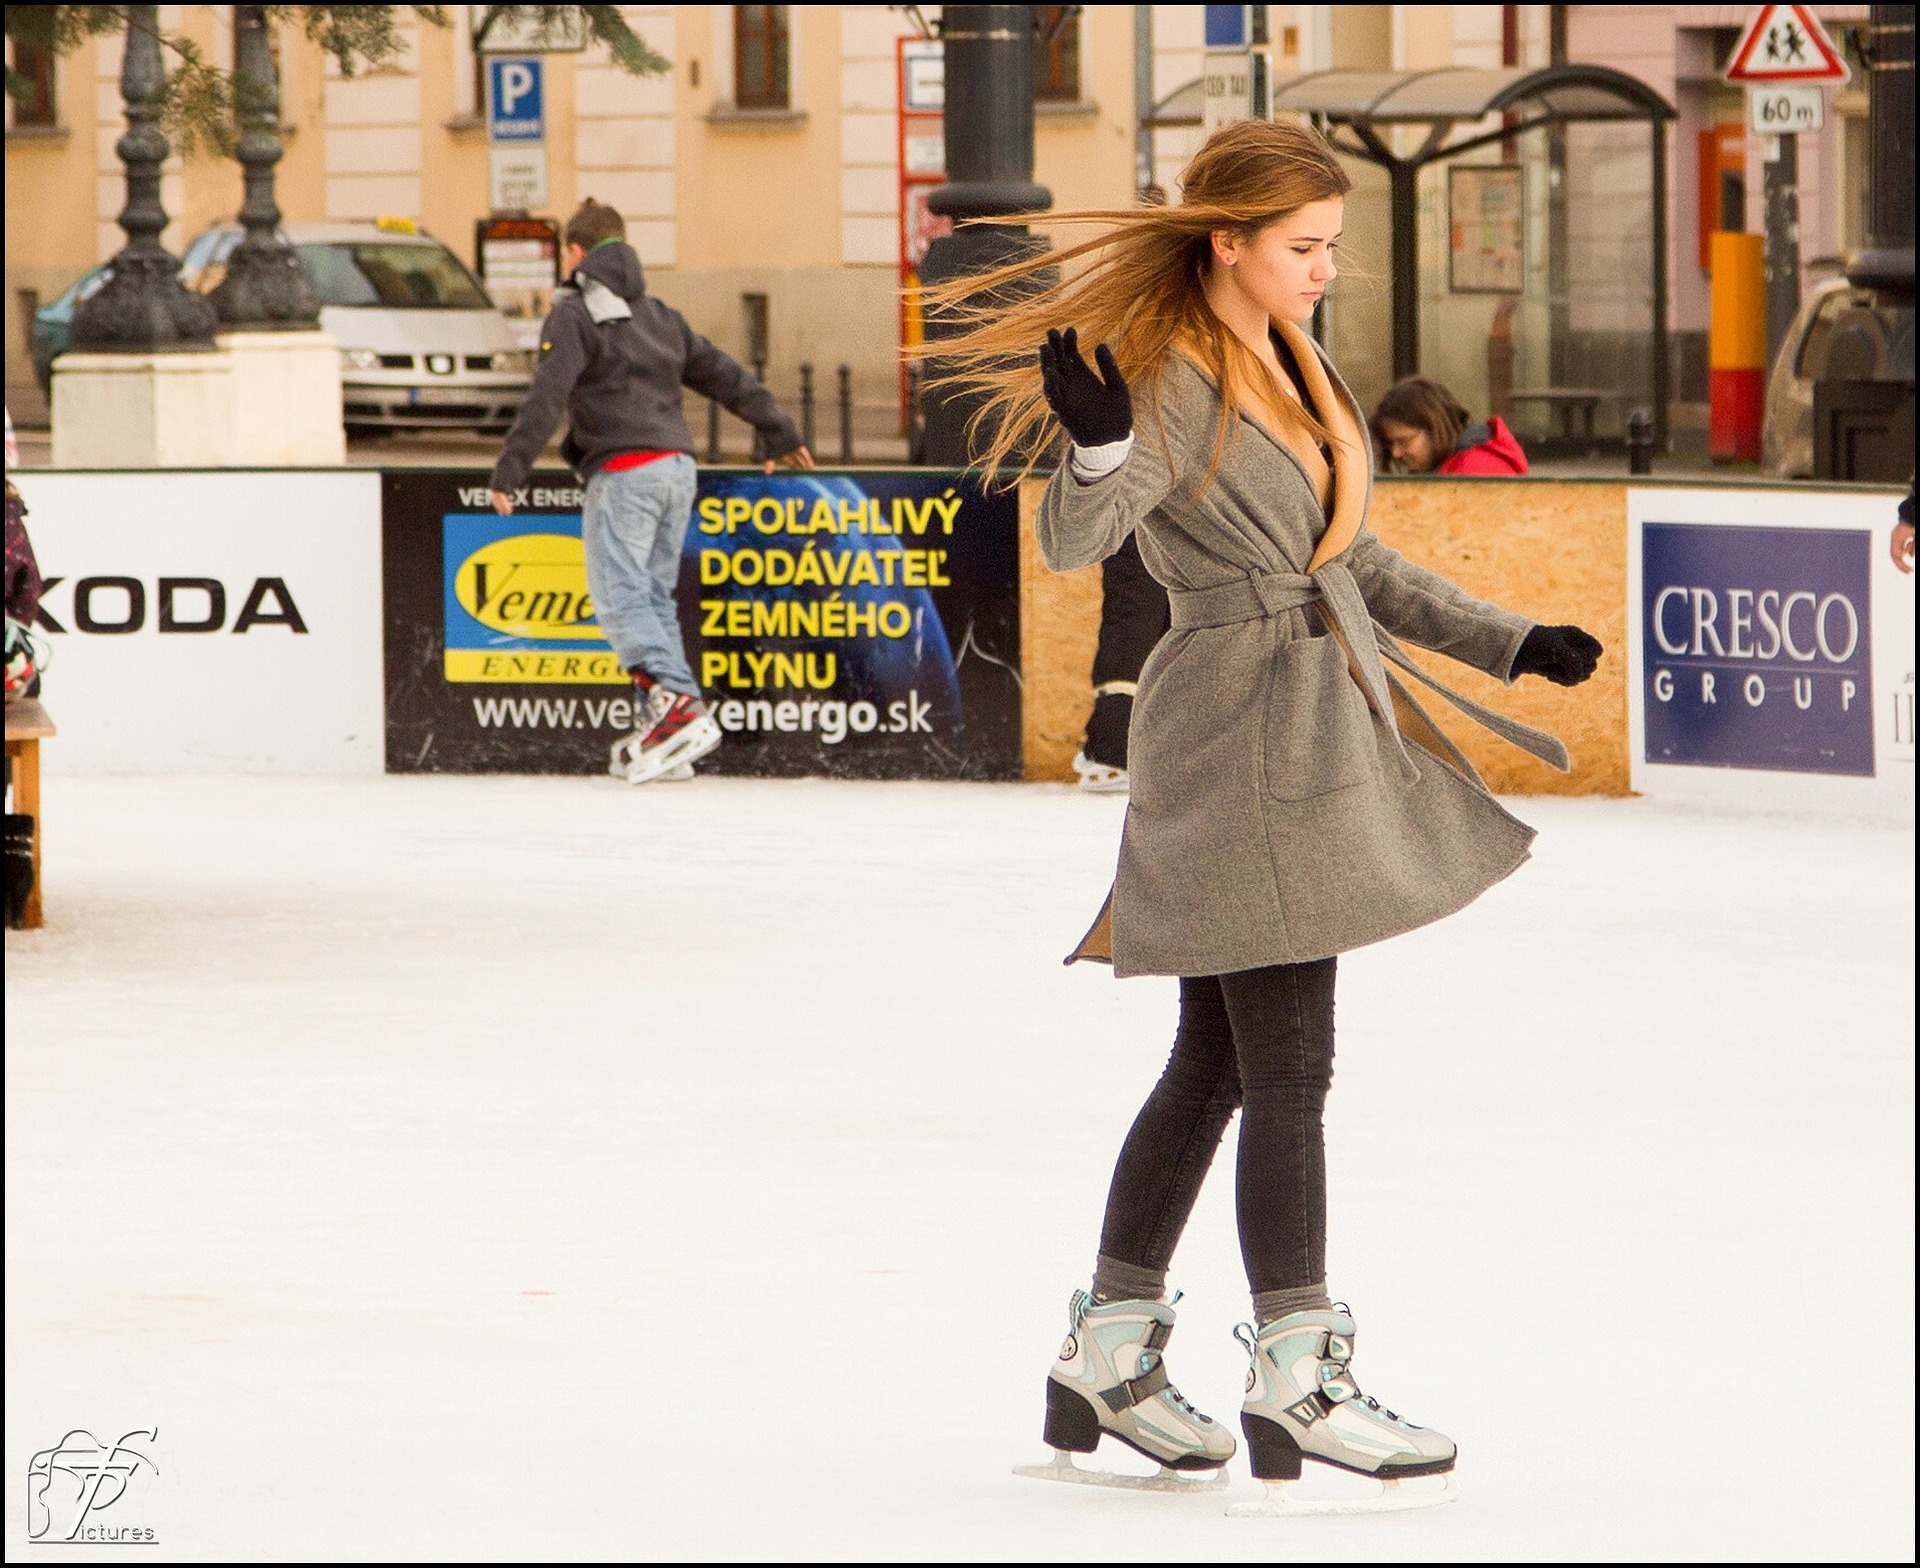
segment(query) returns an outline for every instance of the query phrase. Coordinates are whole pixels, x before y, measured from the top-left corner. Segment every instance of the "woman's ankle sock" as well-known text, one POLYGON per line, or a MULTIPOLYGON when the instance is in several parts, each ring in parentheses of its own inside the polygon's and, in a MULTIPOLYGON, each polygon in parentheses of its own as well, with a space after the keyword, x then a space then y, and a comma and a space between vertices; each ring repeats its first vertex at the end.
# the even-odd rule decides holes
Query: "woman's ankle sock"
POLYGON ((1332 1304, 1325 1281, 1307 1286, 1253 1292, 1252 1305, 1257 1327, 1298 1312, 1331 1309, 1332 1304))
POLYGON ((1166 1290, 1166 1271, 1145 1268, 1102 1255, 1098 1255, 1092 1283, 1093 1300, 1100 1304, 1117 1300, 1137 1300, 1158 1301, 1164 1297, 1166 1290))

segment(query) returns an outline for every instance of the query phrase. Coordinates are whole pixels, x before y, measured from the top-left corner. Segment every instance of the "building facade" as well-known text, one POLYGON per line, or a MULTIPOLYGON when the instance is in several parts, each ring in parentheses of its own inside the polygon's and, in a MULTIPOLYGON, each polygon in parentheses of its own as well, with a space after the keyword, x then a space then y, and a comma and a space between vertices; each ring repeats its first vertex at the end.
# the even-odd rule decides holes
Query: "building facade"
MULTIPOLYGON (((801 364, 851 367, 863 438, 898 435, 903 136, 898 49, 920 26, 910 8, 873 5, 770 6, 625 6, 631 24, 672 67, 660 77, 632 78, 595 49, 543 58, 549 215, 562 218, 589 194, 623 210, 656 292, 731 353, 765 359, 774 389, 791 398, 801 364)), ((1557 19, 1568 59, 1612 65, 1648 81, 1680 112, 1669 148, 1670 312, 1676 342, 1674 392, 1683 405, 1704 400, 1707 293, 1701 226, 1758 227, 1763 141, 1746 135, 1740 98, 1717 79, 1747 8, 1708 6, 1268 6, 1275 72, 1549 64, 1557 19)), ((1567 153, 1564 233, 1555 238, 1542 136, 1522 137, 1512 157, 1527 169, 1526 287, 1511 303, 1450 288, 1448 170, 1431 169, 1422 186, 1422 365, 1480 410, 1506 385, 1551 380, 1544 324, 1558 309, 1607 361, 1606 342, 1645 332, 1651 216, 1644 127, 1580 127, 1567 153)), ((488 213, 487 125, 472 6, 449 6, 450 27, 408 19, 401 58, 347 78, 293 27, 279 35, 285 142, 278 196, 288 222, 408 216, 473 261, 476 221, 488 213)), ((1206 6, 1045 7, 1049 37, 1039 56, 1035 173, 1061 208, 1124 206, 1147 175, 1178 200, 1178 170, 1202 137, 1197 113, 1206 6)), ((120 246, 120 40, 102 37, 62 60, 9 62, 46 88, 33 103, 8 103, 6 203, 7 397, 17 419, 43 414, 26 347, 32 311, 120 246)), ((1331 301, 1326 332, 1357 391, 1370 400, 1389 382, 1386 181, 1376 168, 1357 166, 1345 247, 1349 274, 1331 301)), ((1802 258, 1838 253, 1859 238, 1863 214, 1865 80, 1859 73, 1800 151, 1802 258)), ((239 166, 205 154, 169 162, 164 188, 174 251, 239 205, 239 166)), ((232 63, 231 6, 164 6, 162 30, 191 37, 213 61, 232 63)), ((1814 7, 1844 41, 1866 22, 1867 6, 1814 7)))

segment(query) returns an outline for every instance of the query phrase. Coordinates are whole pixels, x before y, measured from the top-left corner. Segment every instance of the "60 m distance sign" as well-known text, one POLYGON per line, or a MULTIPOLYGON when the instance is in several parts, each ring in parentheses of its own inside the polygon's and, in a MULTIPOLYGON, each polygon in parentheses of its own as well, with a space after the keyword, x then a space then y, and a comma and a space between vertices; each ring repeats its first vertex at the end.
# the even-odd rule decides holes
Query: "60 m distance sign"
POLYGON ((1819 131, 1824 125, 1824 95, 1821 87, 1806 85, 1751 87, 1747 99, 1749 129, 1756 135, 1777 135, 1819 131))

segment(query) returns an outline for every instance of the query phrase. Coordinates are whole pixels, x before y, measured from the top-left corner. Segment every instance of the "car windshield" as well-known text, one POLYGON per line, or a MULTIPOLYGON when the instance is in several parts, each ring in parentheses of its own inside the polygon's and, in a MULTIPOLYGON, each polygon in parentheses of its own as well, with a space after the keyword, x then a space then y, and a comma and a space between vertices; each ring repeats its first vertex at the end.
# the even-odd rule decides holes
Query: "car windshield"
POLYGON ((440 309, 487 309, 492 303, 453 253, 437 244, 368 241, 344 243, 307 243, 296 246, 302 264, 324 305, 354 307, 377 306, 440 309))

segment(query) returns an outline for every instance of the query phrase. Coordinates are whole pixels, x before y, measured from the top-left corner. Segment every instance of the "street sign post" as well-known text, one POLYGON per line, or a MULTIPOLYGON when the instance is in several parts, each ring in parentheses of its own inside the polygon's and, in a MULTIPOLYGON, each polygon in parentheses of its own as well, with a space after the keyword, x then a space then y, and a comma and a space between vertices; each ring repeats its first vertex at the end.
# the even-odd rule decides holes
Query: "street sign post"
POLYGON ((537 58, 492 58, 487 61, 489 141, 494 142, 538 142, 544 140, 544 101, 543 62, 537 58))
POLYGON ((1749 129, 1756 135, 1771 136, 1819 131, 1823 128, 1825 95, 1819 86, 1796 85, 1750 87, 1747 97, 1749 129))
POLYGON ((1842 56, 1809 6, 1793 4, 1760 6, 1750 16, 1725 70, 1725 81, 1748 88, 1748 127, 1766 138, 1764 159, 1766 318, 1767 365, 1771 365, 1797 311, 1800 297, 1798 166, 1797 133, 1820 130, 1824 122, 1823 85, 1843 85, 1851 74, 1842 56))
POLYGON ((1270 115, 1272 71, 1268 6, 1206 6, 1205 51, 1203 62, 1202 124, 1208 136, 1224 125, 1246 118, 1267 119, 1270 115))
POLYGON ((1847 83, 1851 71, 1809 6, 1794 4, 1760 6, 1750 18, 1731 58, 1724 77, 1729 83, 1756 86, 1824 83, 1837 86, 1847 83))
POLYGON ((524 213, 545 205, 549 199, 547 150, 543 144, 531 145, 497 144, 489 148, 489 204, 496 213, 524 213))
POLYGON ((491 57, 486 63, 489 152, 489 203, 495 212, 527 212, 548 202, 548 161, 545 140, 543 63, 539 58, 491 57))

